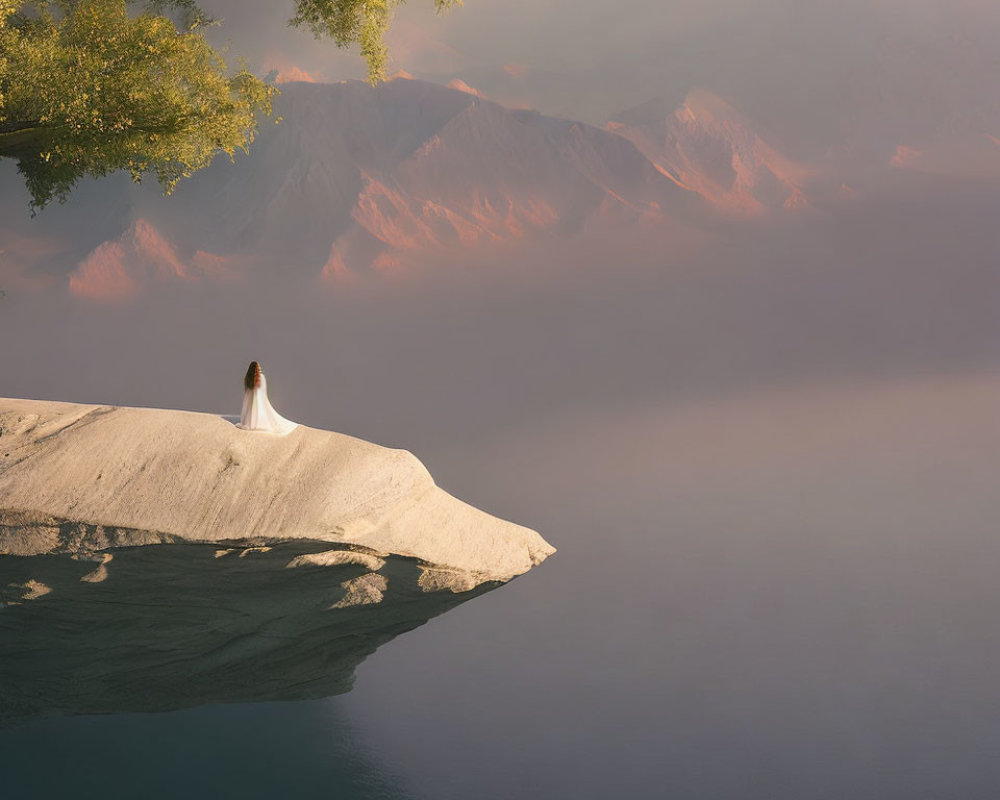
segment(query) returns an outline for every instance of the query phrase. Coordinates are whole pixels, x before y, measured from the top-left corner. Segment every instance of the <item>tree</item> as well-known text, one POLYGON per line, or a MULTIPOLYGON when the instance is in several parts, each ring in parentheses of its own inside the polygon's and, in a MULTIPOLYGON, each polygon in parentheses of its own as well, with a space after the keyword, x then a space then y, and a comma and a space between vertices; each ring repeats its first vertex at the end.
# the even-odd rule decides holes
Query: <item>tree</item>
MULTIPOLYGON (((290 24, 308 28, 319 38, 330 37, 338 46, 345 47, 357 43, 368 64, 370 82, 376 83, 384 78, 388 54, 384 41, 384 35, 389 25, 394 8, 403 4, 406 0, 295 0, 296 12, 290 24)), ((452 7, 462 5, 463 0, 433 0, 437 13, 442 13, 452 7)))
MULTIPOLYGON (((136 10, 137 0, 0 0, 0 156, 15 159, 31 196, 32 210, 39 210, 54 199, 62 201, 80 178, 127 170, 136 181, 153 174, 168 195, 179 180, 208 165, 221 152, 232 158, 237 150, 247 150, 256 133, 259 116, 269 114, 276 89, 242 67, 231 73, 222 57, 205 39, 204 28, 213 23, 192 0, 147 0, 136 10)), ((404 0, 296 0, 293 22, 341 46, 359 43, 373 83, 383 78, 386 56, 383 36, 394 8, 404 0)), ((434 0, 440 11, 462 0, 434 0)))
POLYGON ((33 208, 42 208, 54 198, 63 199, 80 177, 128 170, 136 181, 152 173, 167 193, 182 178, 207 165, 217 153, 246 149, 255 134, 257 112, 269 113, 273 89, 242 68, 230 76, 220 55, 211 48, 197 29, 179 30, 169 18, 153 14, 129 15, 125 0, 82 0, 78 2, 36 3, 30 15, 23 13, 24 5, 13 0, 0 0, 0 156, 15 158, 29 190, 33 208))

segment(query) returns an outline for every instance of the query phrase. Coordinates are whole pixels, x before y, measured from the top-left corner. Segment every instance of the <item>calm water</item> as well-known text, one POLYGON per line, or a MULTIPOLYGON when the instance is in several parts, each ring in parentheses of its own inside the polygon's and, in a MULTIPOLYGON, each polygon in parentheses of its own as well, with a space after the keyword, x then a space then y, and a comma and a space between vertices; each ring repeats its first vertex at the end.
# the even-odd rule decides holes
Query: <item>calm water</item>
POLYGON ((538 527, 561 551, 543 566, 390 642, 361 666, 353 693, 320 701, 204 707, 178 712, 55 719, 0 731, 0 762, 9 796, 197 797, 582 798, 666 796, 688 798, 993 798, 1000 783, 996 749, 1000 740, 1000 643, 996 474, 1000 474, 999 379, 983 375, 760 392, 719 404, 636 408, 631 414, 570 420, 560 427, 495 440, 474 454, 439 451, 436 471, 456 493, 538 527))

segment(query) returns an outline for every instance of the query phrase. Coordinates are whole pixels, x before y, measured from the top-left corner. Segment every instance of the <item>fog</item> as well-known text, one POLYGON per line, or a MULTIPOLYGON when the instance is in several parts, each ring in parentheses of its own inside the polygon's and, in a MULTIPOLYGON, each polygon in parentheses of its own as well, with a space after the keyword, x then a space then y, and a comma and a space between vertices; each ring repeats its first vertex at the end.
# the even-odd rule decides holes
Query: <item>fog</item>
MULTIPOLYGON (((247 361, 261 360, 275 407, 288 418, 414 451, 444 489, 492 513, 534 527, 560 551, 539 568, 387 645, 360 667, 354 693, 293 711, 205 710, 233 738, 278 715, 290 742, 317 746, 310 759, 277 745, 266 754, 310 797, 346 739, 366 770, 386 776, 387 795, 433 798, 590 797, 770 798, 994 798, 1000 778, 993 751, 1000 657, 996 476, 1000 473, 999 171, 981 157, 998 117, 996 42, 1000 16, 995 2, 665 2, 589 3, 474 0, 440 20, 413 0, 392 35, 396 66, 444 80, 463 75, 489 95, 592 121, 656 96, 679 97, 698 84, 724 94, 802 157, 848 162, 858 193, 819 201, 805 213, 705 223, 679 237, 652 230, 590 230, 571 238, 546 235, 433 258, 410 272, 361 274, 330 284, 276 262, 233 283, 151 281, 128 303, 92 302, 69 293, 64 279, 86 251, 118 232, 120 221, 88 216, 87 196, 113 183, 89 184, 46 224, 78 229, 81 251, 34 274, 8 252, 0 263, 0 395, 237 413, 247 361), (926 169, 887 169, 888 157, 903 143, 943 154, 926 169), (505 83, 502 64, 526 64, 532 79, 505 83)), ((364 73, 359 60, 281 27, 281 6, 217 1, 232 48, 263 68, 300 69, 330 80, 364 73)), ((142 722, 176 748, 202 718, 197 713, 142 722)), ((4 230, 17 211, 6 193, 4 230)))
POLYGON ((999 381, 975 378, 777 391, 684 409, 649 407, 624 418, 592 417, 475 453, 474 475, 490 475, 489 494, 504 493, 502 508, 539 526, 561 550, 544 568, 388 647, 371 660, 345 704, 379 752, 428 797, 594 797, 660 794, 695 798, 990 797, 1000 777, 988 752, 997 701, 994 674, 1000 655, 993 574, 1000 550, 995 539, 999 381))
POLYGON ((1000 324, 996 312, 998 235, 992 220, 999 194, 991 185, 927 178, 846 208, 764 225, 735 223, 684 248, 653 234, 528 240, 395 275, 372 273, 333 286, 304 275, 282 276, 280 263, 267 275, 229 284, 152 282, 139 297, 123 304, 92 302, 72 295, 59 283, 43 292, 9 289, 0 316, 2 395, 184 408, 214 412, 238 410, 241 372, 252 357, 264 362, 279 411, 306 424, 350 431, 386 443, 422 449, 558 419, 578 408, 605 410, 652 400, 672 402, 778 385, 995 369, 1000 324))
MULTIPOLYGON (((780 224, 727 226, 691 249, 656 249, 656 241, 547 240, 400 275, 372 275, 335 287, 301 277, 223 286, 160 283, 126 305, 89 303, 61 289, 9 294, 0 317, 0 374, 5 395, 235 412, 246 360, 262 360, 276 408, 290 418, 415 451, 445 489, 491 512, 537 528, 560 552, 529 574, 387 645, 360 667, 355 692, 281 717, 290 741, 343 740, 315 722, 347 715, 358 754, 372 753, 392 796, 447 798, 678 796, 689 798, 989 798, 1000 781, 991 747, 1000 639, 993 608, 998 603, 995 477, 1000 469, 1000 371, 997 367, 996 190, 987 184, 933 179, 857 206, 780 224)), ((268 754, 275 770, 292 769, 305 795, 330 777, 330 761, 278 750, 268 754)), ((154 735, 192 725, 198 714, 141 722, 154 735)), ((238 739, 237 708, 206 717, 238 739)), ((133 771, 103 780, 111 795, 133 771)), ((188 746, 167 738, 175 756, 188 746)))
MULTIPOLYGON (((656 97, 679 103, 692 87, 703 87, 729 98, 800 158, 821 158, 849 143, 849 157, 879 158, 898 144, 975 147, 979 161, 988 150, 982 132, 996 133, 1000 112, 1000 69, 994 45, 1000 32, 1000 8, 988 0, 867 0, 795 2, 788 0, 711 0, 626 0, 619 2, 552 0, 473 0, 437 18, 428 0, 411 0, 399 10, 388 40, 392 57, 390 68, 445 83, 457 76, 499 102, 529 106, 548 113, 601 125, 612 115, 656 97)), ((225 21, 215 37, 262 70, 277 69, 290 77, 329 81, 365 77, 365 67, 355 50, 342 50, 285 25, 292 4, 212 0, 205 4, 225 21)))

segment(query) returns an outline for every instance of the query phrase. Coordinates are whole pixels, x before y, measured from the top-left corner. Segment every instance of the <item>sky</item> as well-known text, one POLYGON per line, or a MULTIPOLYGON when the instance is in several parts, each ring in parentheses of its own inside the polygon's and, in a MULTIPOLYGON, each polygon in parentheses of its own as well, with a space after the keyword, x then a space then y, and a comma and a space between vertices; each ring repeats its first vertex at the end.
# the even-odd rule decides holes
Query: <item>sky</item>
MULTIPOLYGON (((736 141, 756 130, 783 157, 798 159, 826 183, 802 187, 812 206, 807 213, 750 219, 705 215, 683 245, 674 230, 592 228, 588 236, 533 238, 430 256, 418 251, 412 275, 378 276, 320 292, 280 260, 295 238, 277 232, 253 285, 153 284, 127 302, 102 304, 67 292, 67 277, 94 255, 114 250, 123 220, 152 219, 160 233, 195 227, 182 216, 191 198, 210 197, 218 184, 198 176, 175 197, 154 204, 155 186, 138 196, 118 178, 86 183, 65 205, 16 221, 24 200, 11 164, 3 164, 5 313, 0 323, 20 345, 4 354, 5 393, 222 410, 225 393, 209 379, 222 365, 209 356, 252 357, 250 342, 281 358, 277 342, 302 337, 301 351, 327 358, 326 336, 344 342, 339 357, 360 380, 339 393, 351 399, 353 420, 368 426, 380 413, 364 404, 369 380, 389 399, 403 391, 389 375, 408 375, 417 409, 431 408, 445 383, 455 381, 500 415, 530 415, 568 404, 597 404, 660 393, 723 392, 740 381, 767 382, 991 366, 995 341, 993 256, 998 244, 993 218, 1000 176, 1000 84, 994 34, 1000 30, 1000 9, 993 2, 920 0, 836 3, 626 0, 618 3, 473 0, 441 17, 416 0, 400 9, 390 40, 396 67, 443 84, 461 76, 498 98, 521 91, 545 113, 604 124, 602 117, 660 97, 667 115, 695 87, 723 97, 747 123, 720 125, 736 141), (276 329, 265 335, 261 324, 223 343, 241 304, 254 298, 276 329), (159 359, 198 378, 179 383, 157 373, 136 384, 119 366, 159 359), (42 251, 58 237, 62 248, 33 273, 10 255, 42 251), (116 355, 89 363, 87 339, 67 332, 90 331, 116 355), (179 349, 167 333, 176 317, 190 318, 179 349), (669 367, 664 373, 649 365, 659 355, 669 367), (591 350, 605 361, 588 370, 591 350), (416 367, 417 341, 428 351, 416 367), (493 364, 509 376, 497 383, 493 364), (290 311, 308 294, 302 313, 290 311)), ((225 21, 215 34, 261 69, 297 70, 332 82, 365 74, 361 59, 284 25, 290 10, 279 3, 212 0, 206 7, 225 21)), ((307 360, 294 359, 289 414, 332 425, 316 393, 306 390, 307 360)), ((389 439, 428 439, 411 408, 397 410, 399 425, 386 424, 389 439)), ((281 162, 251 153, 231 174, 279 177, 281 162)), ((471 436, 475 413, 450 410, 443 416, 471 436)), ((253 185, 236 183, 225 197, 253 194, 253 185)), ((196 246, 213 253, 212 227, 196 246)), ((406 180, 406 173, 386 172, 386 186, 406 180)), ((416 182, 410 189, 420 203, 429 184, 416 182)), ((348 124, 351 116, 330 116, 331 128, 348 124)), ((406 118, 393 119, 387 130, 408 128, 406 118)))
MULTIPOLYGON (((834 144, 846 115, 882 116, 882 120, 859 120, 870 126, 891 125, 912 135, 917 147, 943 119, 990 113, 995 124, 998 105, 996 38, 1000 30, 1000 8, 987 0, 862 0, 793 2, 789 0, 626 0, 615 2, 552 0, 474 0, 438 18, 426 2, 414 0, 400 9, 388 39, 393 59, 389 72, 400 70, 446 82, 457 76, 499 101, 527 104, 544 112, 600 124, 613 114, 656 97, 679 100, 693 87, 702 87, 735 100, 736 105, 785 137, 790 147, 813 155, 834 144)), ((364 77, 364 67, 352 52, 337 52, 305 33, 282 26, 289 13, 282 3, 218 1, 210 4, 226 22, 221 31, 234 50, 266 66, 328 80, 364 77)))

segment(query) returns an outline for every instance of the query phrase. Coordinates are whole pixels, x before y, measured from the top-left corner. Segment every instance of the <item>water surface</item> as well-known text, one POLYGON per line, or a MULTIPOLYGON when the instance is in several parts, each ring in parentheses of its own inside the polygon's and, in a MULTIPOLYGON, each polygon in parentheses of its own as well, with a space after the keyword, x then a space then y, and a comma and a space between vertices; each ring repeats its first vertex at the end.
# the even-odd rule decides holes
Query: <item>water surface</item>
POLYGON ((561 551, 543 566, 388 643, 360 667, 353 692, 329 700, 208 707, 158 715, 117 715, 46 720, 0 731, 4 780, 33 796, 58 796, 68 788, 105 797, 158 796, 197 795, 463 798, 657 796, 693 798, 988 798, 1000 783, 994 752, 1000 693, 995 677, 1000 660, 997 501, 993 477, 1000 473, 999 379, 973 375, 792 388, 749 394, 724 403, 637 407, 630 416, 583 416, 546 431, 499 438, 473 455, 441 450, 437 469, 486 507, 500 505, 543 531, 561 551))

